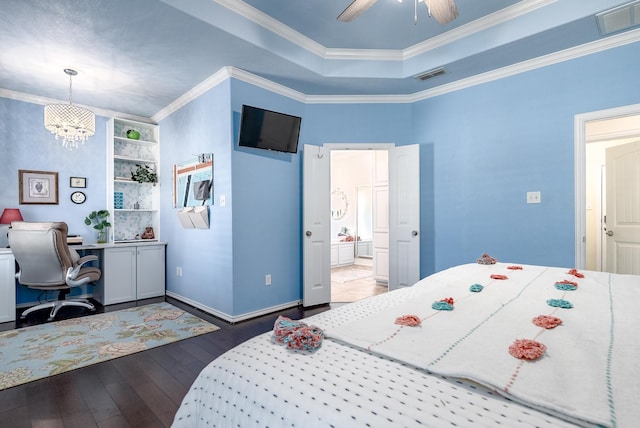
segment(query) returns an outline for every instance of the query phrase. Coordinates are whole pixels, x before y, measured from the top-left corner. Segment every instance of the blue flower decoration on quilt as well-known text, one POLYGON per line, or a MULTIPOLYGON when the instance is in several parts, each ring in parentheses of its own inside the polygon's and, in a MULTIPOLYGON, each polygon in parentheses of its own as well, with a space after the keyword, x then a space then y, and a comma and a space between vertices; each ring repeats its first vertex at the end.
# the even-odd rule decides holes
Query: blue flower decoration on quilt
POLYGON ((475 293, 482 291, 483 287, 481 284, 475 284, 471 285, 470 288, 469 288, 471 292, 477 292, 475 293))
POLYGON ((555 287, 559 290, 568 291, 573 291, 577 289, 578 288, 574 285, 565 283, 561 283, 557 282, 559 283, 555 283, 555 287))
POLYGON ((432 304, 432 309, 437 310, 449 310, 447 311, 453 310, 453 305, 443 301, 437 301, 432 304))
POLYGON ((566 300, 560 299, 549 299, 548 301, 547 299, 547 304, 553 307, 556 307, 568 309, 573 308, 573 307, 572 303, 566 300))

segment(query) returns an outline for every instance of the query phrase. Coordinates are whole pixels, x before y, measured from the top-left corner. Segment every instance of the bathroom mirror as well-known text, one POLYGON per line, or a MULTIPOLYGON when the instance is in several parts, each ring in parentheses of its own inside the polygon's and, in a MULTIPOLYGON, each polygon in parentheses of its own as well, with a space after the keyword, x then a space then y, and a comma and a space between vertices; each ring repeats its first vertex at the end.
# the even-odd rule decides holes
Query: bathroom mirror
POLYGON ((348 202, 346 193, 345 193, 339 189, 337 189, 331 192, 331 216, 332 220, 340 220, 346 215, 348 207, 348 202))

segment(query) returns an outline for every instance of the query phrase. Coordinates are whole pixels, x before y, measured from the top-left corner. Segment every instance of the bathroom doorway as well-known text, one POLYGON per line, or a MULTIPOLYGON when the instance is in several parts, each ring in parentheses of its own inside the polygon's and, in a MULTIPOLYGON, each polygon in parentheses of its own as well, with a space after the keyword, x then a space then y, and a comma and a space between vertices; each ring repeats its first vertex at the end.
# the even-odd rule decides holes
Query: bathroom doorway
POLYGON ((388 201, 388 182, 379 178, 388 176, 388 156, 386 150, 331 150, 331 183, 331 303, 352 302, 388 291, 388 271, 384 271, 388 264, 388 250, 385 246, 384 234, 388 234, 388 224, 380 225, 381 220, 387 223, 388 201), (374 193, 379 196, 374 200, 374 193), (374 246, 374 235, 377 239, 374 246))

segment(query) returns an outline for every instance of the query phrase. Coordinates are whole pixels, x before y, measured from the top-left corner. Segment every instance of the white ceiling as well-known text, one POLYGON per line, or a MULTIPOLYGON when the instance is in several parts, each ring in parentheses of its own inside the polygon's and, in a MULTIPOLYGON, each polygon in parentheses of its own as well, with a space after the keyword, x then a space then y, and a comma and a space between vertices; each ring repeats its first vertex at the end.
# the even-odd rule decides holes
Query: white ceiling
POLYGON ((63 73, 63 68, 75 68, 79 73, 73 81, 73 103, 144 118, 152 117, 224 67, 250 73, 308 96, 385 96, 414 94, 483 73, 603 39, 594 14, 629 3, 618 0, 456 0, 460 17, 443 27, 428 15, 422 2, 414 25, 414 1, 380 0, 351 23, 340 22, 335 19, 352 0, 0 0, 0 96, 39 102, 68 99, 68 76, 63 73), (442 66, 446 74, 426 81, 415 80, 414 75, 442 66))

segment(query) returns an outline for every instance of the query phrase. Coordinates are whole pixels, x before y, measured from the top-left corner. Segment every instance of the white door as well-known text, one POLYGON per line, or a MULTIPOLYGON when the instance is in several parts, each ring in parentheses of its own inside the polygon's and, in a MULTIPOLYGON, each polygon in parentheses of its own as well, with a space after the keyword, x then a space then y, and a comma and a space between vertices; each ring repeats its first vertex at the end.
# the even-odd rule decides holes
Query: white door
POLYGON ((606 250, 607 264, 607 272, 640 275, 640 141, 606 149, 606 184, 607 198, 606 207, 606 222, 607 246, 606 250))
POLYGON ((373 274, 377 283, 382 284, 388 284, 389 280, 389 152, 393 147, 386 150, 378 150, 374 151, 373 177, 373 236, 372 245, 373 267, 373 274))
POLYGON ((420 278, 420 181, 419 177, 420 173, 419 145, 398 146, 389 151, 389 290, 410 286, 416 283, 420 278))
POLYGON ((330 252, 330 236, 331 232, 330 217, 330 161, 329 150, 322 147, 305 144, 303 152, 303 290, 303 306, 307 307, 327 303, 331 301, 330 252))

